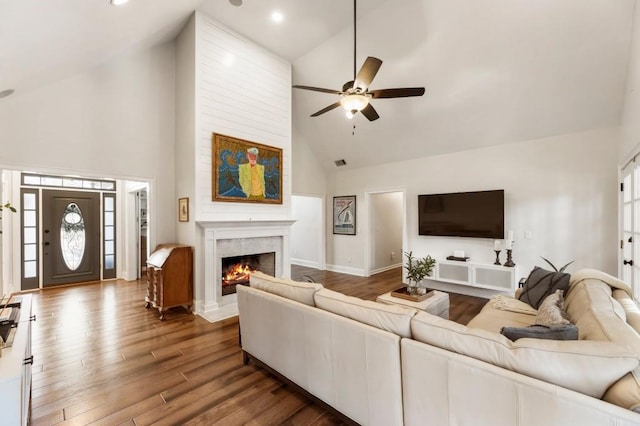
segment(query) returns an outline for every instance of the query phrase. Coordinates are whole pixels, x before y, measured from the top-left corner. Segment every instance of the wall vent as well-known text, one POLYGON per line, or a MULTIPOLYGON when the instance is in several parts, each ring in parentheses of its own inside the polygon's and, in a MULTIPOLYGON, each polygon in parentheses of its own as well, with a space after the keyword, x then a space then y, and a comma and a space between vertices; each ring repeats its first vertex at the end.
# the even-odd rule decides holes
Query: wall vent
POLYGON ((341 166, 345 166, 347 164, 345 160, 343 159, 339 159, 341 160, 335 160, 335 165, 339 167, 341 166))

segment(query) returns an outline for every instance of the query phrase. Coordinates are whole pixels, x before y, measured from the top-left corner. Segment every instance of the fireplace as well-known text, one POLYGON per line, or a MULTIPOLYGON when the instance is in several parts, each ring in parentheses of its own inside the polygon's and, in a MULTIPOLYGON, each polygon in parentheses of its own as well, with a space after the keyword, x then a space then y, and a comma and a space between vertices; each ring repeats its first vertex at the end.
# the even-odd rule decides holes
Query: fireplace
POLYGON ((268 253, 262 253, 247 255, 224 257, 221 260, 221 286, 222 296, 236 294, 236 285, 249 285, 249 281, 251 273, 258 271, 275 277, 275 264, 276 252, 270 252, 268 253))
POLYGON ((235 294, 235 286, 223 286, 223 259, 252 257, 261 254, 258 269, 267 274, 277 277, 290 278, 289 241, 290 228, 294 221, 290 220, 268 220, 260 221, 214 221, 198 223, 202 230, 203 241, 202 260, 203 270, 196 270, 196 274, 203 273, 196 279, 195 296, 196 313, 213 322, 232 316, 237 315, 237 294, 235 294))

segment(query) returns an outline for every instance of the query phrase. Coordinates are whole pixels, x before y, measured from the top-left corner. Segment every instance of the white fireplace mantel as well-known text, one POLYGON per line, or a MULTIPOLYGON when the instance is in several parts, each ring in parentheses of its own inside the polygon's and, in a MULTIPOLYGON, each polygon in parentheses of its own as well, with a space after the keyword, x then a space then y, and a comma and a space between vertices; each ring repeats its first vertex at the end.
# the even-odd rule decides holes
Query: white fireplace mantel
POLYGON ((254 247, 259 247, 259 251, 274 251, 276 255, 275 268, 276 276, 290 278, 290 252, 289 245, 290 229, 295 220, 275 220, 273 221, 215 221, 197 222, 203 233, 201 252, 203 252, 204 278, 200 283, 196 283, 196 313, 213 322, 226 318, 237 315, 237 300, 235 294, 222 296, 221 279, 221 256, 255 254, 254 247), (218 244, 218 240, 231 240, 236 242, 230 250, 227 243, 225 250, 233 251, 222 253, 218 244))

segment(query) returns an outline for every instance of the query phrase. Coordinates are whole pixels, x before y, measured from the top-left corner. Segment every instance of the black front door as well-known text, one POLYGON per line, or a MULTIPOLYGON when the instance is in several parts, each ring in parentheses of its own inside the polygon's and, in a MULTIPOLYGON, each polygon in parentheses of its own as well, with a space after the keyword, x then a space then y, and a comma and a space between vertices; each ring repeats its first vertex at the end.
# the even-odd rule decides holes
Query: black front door
POLYGON ((48 286, 80 282, 100 280, 100 193, 67 191, 43 190, 43 231, 42 235, 43 251, 43 286, 48 286))

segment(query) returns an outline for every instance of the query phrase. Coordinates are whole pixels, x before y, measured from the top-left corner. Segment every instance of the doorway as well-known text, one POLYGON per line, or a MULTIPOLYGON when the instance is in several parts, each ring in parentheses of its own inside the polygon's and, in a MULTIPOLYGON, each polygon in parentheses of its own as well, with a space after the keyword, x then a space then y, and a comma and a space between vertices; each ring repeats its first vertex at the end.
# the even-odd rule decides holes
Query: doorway
POLYGON ((368 253, 365 257, 367 261, 365 273, 369 276, 402 266, 403 259, 405 224, 405 195, 403 191, 389 191, 387 192, 374 192, 366 194, 368 217, 369 223, 368 242, 366 246, 368 253))
POLYGON ((100 194, 92 192, 64 191, 53 190, 42 190, 43 248, 43 287, 80 282, 95 281, 100 279, 100 194))

